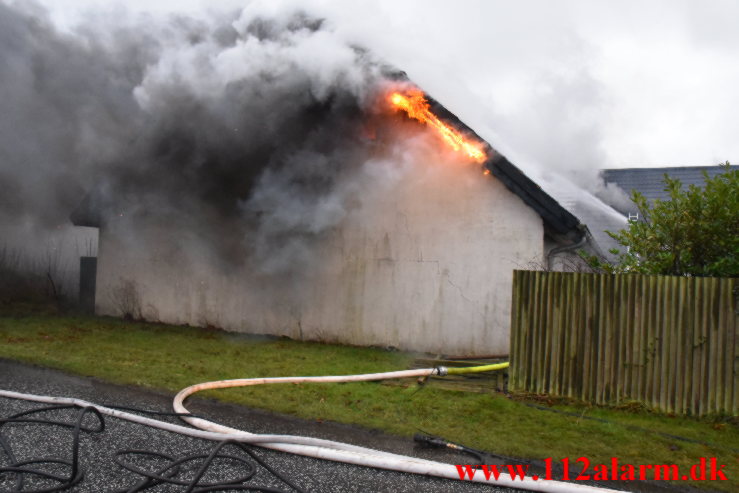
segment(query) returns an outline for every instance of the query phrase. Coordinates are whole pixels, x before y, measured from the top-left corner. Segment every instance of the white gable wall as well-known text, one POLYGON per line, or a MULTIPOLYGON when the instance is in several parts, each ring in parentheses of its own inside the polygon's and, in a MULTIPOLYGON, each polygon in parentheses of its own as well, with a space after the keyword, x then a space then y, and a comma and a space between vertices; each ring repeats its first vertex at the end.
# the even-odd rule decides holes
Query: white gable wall
POLYGON ((134 295, 144 318, 175 324, 212 325, 233 331, 362 345, 392 346, 407 350, 462 355, 508 354, 512 270, 543 262, 544 235, 542 219, 496 179, 482 174, 477 166, 430 165, 421 173, 405 174, 389 185, 370 190, 358 197, 362 207, 348 212, 341 225, 323 235, 321 246, 303 278, 276 286, 268 275, 236 269, 223 269, 201 260, 208 256, 171 243, 177 235, 165 230, 138 232, 136 239, 116 234, 115 220, 101 232, 99 245, 97 311, 102 314, 121 315, 122 296, 134 295), (143 237, 157 239, 143 243, 152 247, 138 248, 143 237))

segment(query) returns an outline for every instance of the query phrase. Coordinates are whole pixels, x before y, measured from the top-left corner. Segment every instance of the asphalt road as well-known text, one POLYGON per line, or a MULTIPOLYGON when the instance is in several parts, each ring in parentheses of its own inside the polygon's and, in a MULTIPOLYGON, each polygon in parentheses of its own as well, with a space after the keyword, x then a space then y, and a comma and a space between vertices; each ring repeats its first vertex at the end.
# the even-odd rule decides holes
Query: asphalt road
MULTIPOLYGON (((484 484, 441 479, 326 461, 255 447, 253 453, 305 491, 316 493, 348 492, 439 493, 505 493, 521 491, 484 484)), ((147 450, 179 458, 192 454, 207 454, 214 449, 215 443, 157 429, 106 416, 103 433, 80 433, 79 462, 85 479, 68 491, 95 493, 125 491, 140 481, 141 477, 124 469, 115 462, 116 452, 125 449, 147 450)), ((194 397, 187 400, 188 409, 195 414, 223 424, 255 433, 284 434, 317 437, 452 464, 476 463, 467 455, 419 447, 411 439, 364 428, 330 422, 309 421, 269 412, 194 397)), ((70 375, 62 372, 0 359, 0 389, 39 395, 80 398, 97 404, 170 412, 173 394, 127 386, 115 385, 95 379, 70 375)), ((71 458, 72 435, 69 429, 47 425, 10 423, 0 426, 0 443, 4 439, 11 445, 18 461, 44 457, 71 458)), ((693 488, 652 481, 610 482, 599 486, 641 493, 696 492, 693 488)), ((241 451, 231 447, 222 452, 247 458, 257 472, 248 484, 289 492, 295 491, 241 451)), ((210 481, 232 478, 243 471, 245 466, 226 461, 213 463, 206 476, 210 481)), ((0 397, 0 420, 16 413, 45 406, 37 403, 0 397)), ((78 410, 58 410, 42 416, 74 423, 78 410)), ((142 456, 126 456, 126 460, 151 469, 153 465, 163 466, 163 462, 150 461, 142 456)), ((183 486, 160 485, 146 491, 159 492, 186 492, 183 486)), ((13 484, 9 477, 0 475, 0 493, 12 490, 13 484)), ((0 444, 0 467, 7 466, 8 460, 0 444)), ((185 425, 176 417, 156 417, 176 424, 185 425)), ((97 425, 93 416, 86 416, 84 423, 88 426, 97 425)), ((22 491, 29 491, 40 485, 28 481, 22 491)), ((531 474, 544 474, 539 465, 533 464, 531 474)))
MULTIPOLYGON (((484 485, 381 470, 314 459, 255 447, 254 452, 270 466, 308 492, 430 492, 508 492, 513 490, 484 485)), ((142 478, 115 464, 115 452, 124 449, 142 449, 167 454, 178 458, 192 453, 207 454, 214 448, 214 443, 156 429, 105 416, 105 430, 100 433, 81 433, 79 455, 84 479, 69 491, 82 492, 108 492, 130 488, 142 478)), ((469 457, 418 448, 411 440, 361 428, 326 422, 308 421, 197 398, 187 400, 190 411, 218 422, 257 433, 292 434, 325 438, 454 464, 470 462, 469 457)), ((0 359, 0 389, 41 395, 74 397, 105 405, 119 405, 161 411, 171 411, 172 395, 131 387, 114 385, 99 381, 0 359)), ((57 457, 69 459, 71 455, 72 433, 65 428, 35 424, 6 424, 0 431, 10 443, 18 461, 36 457, 57 457)), ((39 403, 0 398, 0 419, 24 410, 42 407, 39 403)), ((257 472, 249 484, 294 491, 260 466, 256 466, 257 472)), ((233 477, 239 470, 231 463, 216 463, 209 474, 213 477, 233 477)), ((77 411, 61 410, 47 413, 43 416, 73 422, 77 411)), ((160 485, 148 491, 185 491, 183 487, 160 485)), ((7 476, 4 481, 0 479, 0 491, 7 491, 12 485, 7 476)), ((7 458, 0 450, 0 465, 7 465, 7 458)), ((91 415, 83 422, 90 426, 96 423, 91 415)), ((225 452, 244 457, 242 452, 232 449, 225 452)), ((131 460, 146 461, 144 457, 127 456, 131 460)), ((163 418, 181 424, 177 417, 163 418)))

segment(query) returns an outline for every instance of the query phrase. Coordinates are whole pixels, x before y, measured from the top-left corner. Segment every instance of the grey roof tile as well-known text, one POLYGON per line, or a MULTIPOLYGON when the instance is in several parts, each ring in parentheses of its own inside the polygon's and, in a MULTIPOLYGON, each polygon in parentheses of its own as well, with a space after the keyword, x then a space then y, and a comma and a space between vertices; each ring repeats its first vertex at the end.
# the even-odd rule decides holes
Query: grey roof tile
MULTIPOLYGON (((724 166, 690 166, 686 167, 639 168, 605 169, 600 172, 605 183, 615 183, 628 194, 633 190, 637 190, 650 200, 669 200, 669 195, 664 189, 663 179, 665 174, 673 178, 679 179, 684 187, 691 185, 701 186, 705 184, 703 174, 704 170, 711 178, 723 172, 724 166)), ((732 165, 731 169, 739 168, 739 166, 732 165)))

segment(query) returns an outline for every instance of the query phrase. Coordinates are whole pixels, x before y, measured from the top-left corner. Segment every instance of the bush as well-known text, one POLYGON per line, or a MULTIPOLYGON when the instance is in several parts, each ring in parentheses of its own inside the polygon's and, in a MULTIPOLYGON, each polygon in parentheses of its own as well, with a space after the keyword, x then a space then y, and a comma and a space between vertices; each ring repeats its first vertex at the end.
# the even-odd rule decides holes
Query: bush
POLYGON ((632 191, 631 198, 639 210, 641 219, 629 223, 628 227, 616 233, 607 231, 609 235, 626 248, 625 253, 616 249, 611 251, 618 256, 618 262, 611 264, 595 258, 589 258, 590 264, 607 272, 618 273, 633 272, 651 274, 694 276, 739 277, 739 170, 731 168, 726 161, 724 171, 711 179, 704 170, 705 187, 691 185, 685 190, 679 180, 664 176, 665 190, 670 194, 670 200, 655 200, 652 205, 640 192, 632 191))

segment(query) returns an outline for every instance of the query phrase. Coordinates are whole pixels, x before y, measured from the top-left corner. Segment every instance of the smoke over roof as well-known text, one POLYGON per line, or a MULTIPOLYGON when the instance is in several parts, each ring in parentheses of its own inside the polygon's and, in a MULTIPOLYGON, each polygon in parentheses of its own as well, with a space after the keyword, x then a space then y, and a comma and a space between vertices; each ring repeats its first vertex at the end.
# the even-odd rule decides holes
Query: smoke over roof
MULTIPOLYGON (((94 222, 130 236, 130 248, 146 247, 142 229, 164 225, 184 235, 167 241, 184 245, 225 268, 248 265, 265 274, 284 273, 315 259, 316 238, 338 226, 348 213, 363 209, 363 199, 411 171, 426 144, 418 125, 389 121, 376 104, 388 84, 398 84, 399 75, 376 61, 366 49, 345 42, 325 20, 297 10, 268 17, 249 9, 228 14, 213 14, 208 19, 124 17, 116 23, 87 24, 73 32, 60 32, 34 4, 0 5, 0 55, 10 63, 0 74, 0 83, 6 93, 0 102, 5 117, 0 135, 0 185, 11 192, 0 198, 0 225, 21 221, 48 228, 65 222, 77 205, 100 214, 94 222)), ((487 163, 491 172, 535 209, 559 235, 577 227, 577 219, 562 208, 501 155, 487 163)), ((434 101, 436 110, 449 113, 434 101)))
POLYGON ((118 228, 126 224, 124 220, 179 223, 202 241, 219 250, 217 257, 243 258, 245 252, 275 256, 275 249, 298 250, 305 248, 306 239, 336 225, 349 207, 360 207, 357 197, 364 166, 377 143, 367 137, 365 126, 384 78, 382 67, 363 50, 340 41, 322 20, 298 11, 278 18, 260 18, 237 12, 201 20, 174 17, 168 20, 126 19, 113 31, 96 30, 92 25, 74 33, 60 33, 37 6, 0 4, 0 55, 6 66, 0 73, 2 123, 0 129, 0 223, 25 221, 48 227, 64 223, 85 194, 103 216, 116 216, 118 228))

